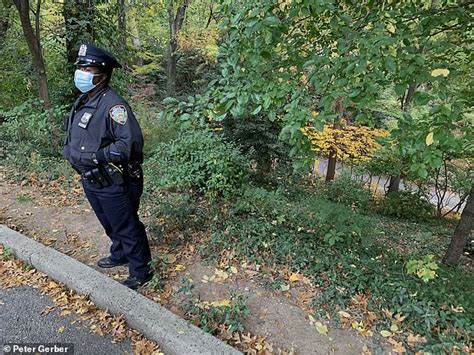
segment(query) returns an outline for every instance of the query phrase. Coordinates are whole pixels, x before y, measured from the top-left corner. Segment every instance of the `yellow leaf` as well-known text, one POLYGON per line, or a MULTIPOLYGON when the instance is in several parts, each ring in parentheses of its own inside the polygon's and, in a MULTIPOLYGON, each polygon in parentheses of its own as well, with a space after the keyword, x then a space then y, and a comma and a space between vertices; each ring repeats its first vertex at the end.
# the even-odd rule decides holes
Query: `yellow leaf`
POLYGON ((429 145, 433 144, 434 139, 433 138, 433 132, 430 132, 426 137, 425 141, 427 146, 431 146, 429 145))
POLYGON ((326 334, 328 333, 328 329, 327 326, 324 325, 320 322, 316 322, 315 325, 316 330, 321 334, 327 335, 326 334))
POLYGON ((344 311, 339 311, 338 313, 340 317, 345 318, 351 318, 351 315, 348 313, 344 311))
POLYGON ((69 310, 63 310, 62 312, 61 310, 60 316, 64 316, 72 314, 71 313, 71 311, 69 310))
POLYGON ((229 299, 224 299, 222 300, 213 302, 210 304, 216 307, 223 307, 230 306, 231 302, 229 299))
POLYGON ((388 337, 392 336, 392 333, 391 332, 386 330, 382 330, 381 332, 380 330, 380 334, 384 337, 388 337))
POLYGON ((180 271, 181 271, 185 270, 185 266, 181 264, 177 264, 175 268, 175 270, 179 272, 180 271))
POLYGON ((404 318, 405 320, 406 318, 407 317, 400 314, 396 314, 395 317, 394 316, 396 322, 399 323, 403 322, 404 318))
POLYGON ((230 269, 231 272, 235 274, 237 274, 238 271, 236 267, 235 266, 231 266, 230 269))
POLYGON ((387 31, 393 34, 393 32, 394 34, 396 30, 393 24, 389 23, 386 28, 387 28, 387 31))
POLYGON ((464 308, 461 306, 453 307, 455 306, 451 305, 451 310, 456 313, 462 313, 464 312, 464 308))
POLYGON ((373 334, 372 330, 368 329, 369 330, 365 330, 362 334, 368 337, 372 337, 373 335, 373 334))
POLYGON ((299 275, 295 273, 294 273, 290 275, 289 280, 291 282, 295 282, 299 281, 299 275))
POLYGON ((216 278, 221 278, 219 279, 226 280, 229 276, 227 272, 226 274, 226 272, 222 270, 216 269, 214 274, 216 278))
POLYGON ((447 77, 449 75, 450 71, 447 69, 435 69, 431 72, 431 76, 436 77, 440 76, 447 77))
POLYGON ((392 324, 390 328, 391 331, 393 332, 397 332, 399 329, 397 325, 396 324, 392 324))
POLYGON ((63 333, 65 329, 65 328, 66 327, 62 326, 57 330, 58 332, 59 333, 63 333))

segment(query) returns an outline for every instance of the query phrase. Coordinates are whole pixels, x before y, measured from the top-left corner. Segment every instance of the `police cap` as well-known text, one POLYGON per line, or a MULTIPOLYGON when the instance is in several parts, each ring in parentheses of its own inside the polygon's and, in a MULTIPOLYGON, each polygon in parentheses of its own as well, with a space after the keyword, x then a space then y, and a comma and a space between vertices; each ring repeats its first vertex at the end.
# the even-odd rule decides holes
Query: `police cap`
POLYGON ((93 66, 100 67, 105 69, 122 68, 121 64, 108 52, 89 43, 85 43, 80 46, 76 63, 75 64, 79 67, 93 66))

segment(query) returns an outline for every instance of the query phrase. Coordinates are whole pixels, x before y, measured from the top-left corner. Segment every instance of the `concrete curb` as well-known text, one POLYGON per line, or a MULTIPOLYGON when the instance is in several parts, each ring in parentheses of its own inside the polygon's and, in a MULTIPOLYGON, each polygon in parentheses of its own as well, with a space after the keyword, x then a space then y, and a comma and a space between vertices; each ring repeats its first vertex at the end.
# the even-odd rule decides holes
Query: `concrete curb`
POLYGON ((162 306, 152 301, 138 293, 129 289, 118 282, 70 257, 35 241, 0 224, 0 243, 10 248, 15 256, 29 263, 52 278, 78 293, 87 295, 98 306, 108 310, 114 314, 123 314, 129 326, 139 331, 151 340, 156 341, 165 354, 241 354, 239 351, 209 334, 183 320, 162 306))

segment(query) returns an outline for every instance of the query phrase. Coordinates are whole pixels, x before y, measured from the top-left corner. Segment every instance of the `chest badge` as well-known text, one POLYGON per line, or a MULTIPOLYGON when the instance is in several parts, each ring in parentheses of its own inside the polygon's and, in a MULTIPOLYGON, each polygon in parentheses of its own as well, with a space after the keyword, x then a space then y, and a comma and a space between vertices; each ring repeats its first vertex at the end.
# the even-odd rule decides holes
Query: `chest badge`
POLYGON ((78 124, 78 126, 85 129, 87 126, 89 122, 92 115, 91 113, 86 112, 81 116, 80 121, 78 124))
POLYGON ((113 120, 121 125, 125 125, 127 121, 128 117, 128 113, 126 108, 122 105, 114 105, 109 111, 110 116, 113 120))

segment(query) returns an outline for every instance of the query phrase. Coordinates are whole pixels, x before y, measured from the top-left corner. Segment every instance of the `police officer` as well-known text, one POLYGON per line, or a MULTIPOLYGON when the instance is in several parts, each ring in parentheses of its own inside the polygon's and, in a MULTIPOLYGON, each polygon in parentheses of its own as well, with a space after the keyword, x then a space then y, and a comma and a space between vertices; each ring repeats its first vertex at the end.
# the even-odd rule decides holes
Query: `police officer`
POLYGON ((64 156, 81 176, 81 181, 86 195, 96 215, 112 242, 110 249, 110 256, 98 260, 98 267, 109 268, 129 263, 129 277, 121 283, 132 289, 136 289, 151 279, 152 275, 150 268, 151 253, 145 229, 138 216, 139 200, 143 190, 143 177, 141 168, 143 141, 142 132, 127 102, 108 86, 114 68, 122 67, 111 54, 90 44, 82 44, 79 49, 74 78, 75 85, 82 93, 75 102, 71 111, 65 122, 66 138, 63 152, 64 156))

